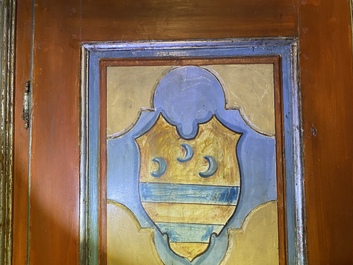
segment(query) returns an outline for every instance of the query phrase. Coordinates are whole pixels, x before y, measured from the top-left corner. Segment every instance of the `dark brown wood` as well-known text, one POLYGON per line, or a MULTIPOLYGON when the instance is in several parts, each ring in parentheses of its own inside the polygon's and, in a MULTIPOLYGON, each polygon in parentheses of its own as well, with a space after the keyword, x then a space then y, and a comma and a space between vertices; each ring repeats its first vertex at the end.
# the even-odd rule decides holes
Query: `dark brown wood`
POLYGON ((300 5, 300 58, 304 137, 304 150, 306 202, 308 256, 309 264, 353 264, 353 157, 353 88, 353 72, 350 11, 349 1, 311 0, 301 0, 300 5))
POLYGON ((13 264, 26 264, 27 248, 28 202, 28 169, 29 131, 25 129, 22 115, 23 97, 26 83, 30 78, 31 36, 31 5, 30 1, 17 1, 16 36, 15 79, 14 115, 14 176, 13 199, 13 264))
POLYGON ((79 36, 79 15, 73 12, 74 8, 79 10, 79 1, 35 1, 34 56, 32 129, 33 133, 31 168, 31 179, 30 252, 30 264, 78 264, 79 260, 79 132, 80 125, 79 110, 80 78, 80 52, 78 44, 73 45, 72 38, 74 33, 79 36))
POLYGON ((269 0, 265 1, 259 0, 219 0, 215 1, 209 0, 202 1, 182 0, 167 1, 161 0, 149 0, 123 1, 106 0, 102 1, 82 1, 82 37, 84 41, 97 40, 168 40, 185 39, 216 38, 250 37, 273 36, 296 36, 296 11, 296 0, 269 0))

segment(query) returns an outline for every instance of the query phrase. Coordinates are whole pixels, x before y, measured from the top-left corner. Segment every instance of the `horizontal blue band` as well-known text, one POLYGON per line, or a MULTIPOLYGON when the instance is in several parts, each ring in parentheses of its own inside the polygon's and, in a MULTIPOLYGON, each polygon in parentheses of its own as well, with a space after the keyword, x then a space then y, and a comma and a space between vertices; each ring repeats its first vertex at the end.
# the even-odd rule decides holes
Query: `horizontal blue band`
POLYGON ((215 233, 218 235, 224 226, 220 225, 214 225, 194 224, 190 224, 168 223, 156 223, 157 227, 159 228, 162 233, 168 234, 170 242, 186 242, 191 243, 189 242, 200 243, 205 243, 209 242, 211 234, 215 233))
POLYGON ((182 184, 160 183, 140 183, 140 194, 142 202, 159 202, 182 203, 195 203, 208 204, 231 205, 236 205, 238 200, 239 192, 239 186, 220 186, 202 185, 182 184))

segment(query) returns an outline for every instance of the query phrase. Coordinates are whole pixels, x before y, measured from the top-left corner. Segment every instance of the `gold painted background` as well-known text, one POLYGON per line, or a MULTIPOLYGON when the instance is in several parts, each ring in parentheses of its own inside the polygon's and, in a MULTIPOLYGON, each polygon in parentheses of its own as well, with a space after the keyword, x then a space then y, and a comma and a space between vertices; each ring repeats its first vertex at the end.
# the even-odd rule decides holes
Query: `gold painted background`
MULTIPOLYGON (((223 86, 225 92, 227 109, 240 109, 243 117, 255 130, 271 135, 275 135, 274 106, 274 89, 273 68, 272 64, 244 64, 240 65, 214 65, 205 67, 217 77, 223 86)), ((172 67, 168 66, 150 66, 146 67, 136 66, 130 66, 126 67, 108 67, 107 72, 107 135, 123 133, 131 127, 137 119, 141 109, 153 109, 152 102, 153 92, 158 82, 172 67)))

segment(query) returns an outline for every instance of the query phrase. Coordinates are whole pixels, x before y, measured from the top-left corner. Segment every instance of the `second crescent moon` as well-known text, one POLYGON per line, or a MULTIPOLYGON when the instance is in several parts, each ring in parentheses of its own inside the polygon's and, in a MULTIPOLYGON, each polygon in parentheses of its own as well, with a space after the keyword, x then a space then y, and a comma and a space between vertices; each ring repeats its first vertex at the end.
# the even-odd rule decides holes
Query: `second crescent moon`
POLYGON ((185 150, 185 154, 184 157, 180 158, 177 158, 178 161, 182 163, 186 162, 192 159, 194 153, 192 147, 190 145, 186 144, 181 144, 181 145, 184 149, 185 150))

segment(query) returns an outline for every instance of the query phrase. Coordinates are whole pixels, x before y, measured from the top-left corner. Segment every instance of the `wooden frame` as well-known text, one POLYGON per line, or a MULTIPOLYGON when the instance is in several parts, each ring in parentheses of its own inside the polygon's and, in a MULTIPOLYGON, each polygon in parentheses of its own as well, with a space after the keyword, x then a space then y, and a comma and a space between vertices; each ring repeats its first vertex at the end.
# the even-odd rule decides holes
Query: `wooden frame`
MULTIPOLYGON (((279 233, 282 240, 287 233, 287 250, 282 246, 280 253, 282 264, 305 264, 306 257, 305 250, 305 240, 303 224, 304 220, 304 209, 302 163, 300 104, 296 76, 296 41, 291 39, 238 40, 200 41, 140 43, 92 43, 84 44, 82 48, 82 73, 81 96, 81 160, 80 203, 81 207, 80 214, 81 264, 96 264, 100 258, 104 263, 104 258, 100 257, 96 242, 100 242, 101 252, 105 249, 105 239, 99 237, 100 231, 106 220, 98 218, 105 210, 103 206, 106 199, 105 191, 101 192, 99 186, 104 184, 105 166, 100 165, 100 159, 105 156, 104 147, 105 138, 99 128, 104 128, 104 120, 92 112, 99 108, 100 96, 104 102, 104 94, 99 95, 99 85, 104 85, 104 79, 100 81, 99 75, 104 75, 107 66, 119 64, 119 60, 109 58, 123 58, 125 64, 131 59, 130 63, 135 64, 150 62, 143 59, 151 58, 156 51, 164 51, 160 60, 168 60, 174 63, 179 60, 177 64, 197 64, 197 60, 188 58, 189 54, 183 50, 192 50, 197 54, 199 49, 218 48, 229 51, 224 54, 220 53, 218 58, 233 56, 244 63, 250 59, 244 59, 244 56, 280 56, 283 73, 282 86, 282 95, 277 94, 276 108, 283 108, 283 117, 276 120, 276 131, 280 130, 283 120, 283 139, 279 136, 279 146, 283 146, 284 150, 277 149, 277 159, 282 159, 280 154, 284 151, 285 164, 284 169, 285 180, 277 182, 279 187, 285 185, 285 218, 280 214, 281 222, 287 220, 287 230, 279 233), (89 151, 98 154, 95 150, 101 150, 99 155, 88 156, 89 151), (180 61, 182 54, 186 55, 185 59, 180 61), (91 139, 101 139, 97 141, 91 139), (98 223, 102 224, 97 227, 98 223)), ((278 172, 283 171, 278 160, 278 172)), ((157 60, 153 64, 162 63, 157 60)), ((226 61, 232 59, 217 59, 226 61)), ((206 55, 197 55, 201 58, 206 55)))
POLYGON ((17 1, 16 42, 16 65, 14 106, 9 108, 14 112, 14 131, 13 250, 13 264, 22 264, 27 261, 37 264, 77 264, 79 260, 78 242, 79 176, 79 147, 80 49, 81 42, 94 41, 101 42, 109 40, 114 41, 162 40, 167 41, 197 39, 296 37, 298 41, 300 67, 298 71, 302 96, 303 137, 306 210, 305 226, 307 231, 308 263, 313 264, 353 263, 353 228, 351 224, 353 199, 351 178, 352 174, 353 122, 352 110, 353 84, 351 21, 351 1, 281 0, 270 1, 256 0, 213 1, 207 0, 202 3, 185 1, 152 1, 142 5, 139 1, 115 1, 111 0, 93 1, 78 0, 42 1, 23 0, 17 1), (33 97, 33 112, 33 140, 29 149, 30 130, 25 130, 21 119, 24 84, 33 78, 33 97), (44 211, 38 208, 38 199, 46 201, 49 205, 58 204, 60 208, 55 213, 49 208, 44 211), (51 161, 45 160, 52 155, 52 150, 56 151, 56 159, 51 161), (35 45, 31 46, 31 39, 35 45))
POLYGON ((16 1, 12 0, 2 1, 0 5, 0 27, 1 41, 0 46, 1 56, 1 69, 0 82, 1 86, 0 125, 0 264, 11 264, 12 254, 12 237, 13 183, 13 163, 14 119, 13 107, 14 97, 14 65, 15 19, 16 1))

